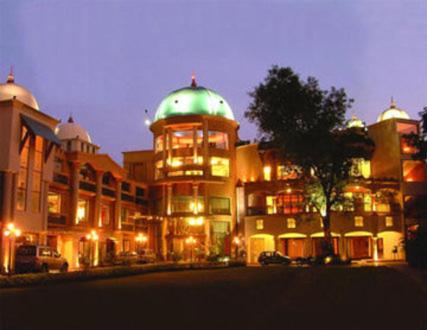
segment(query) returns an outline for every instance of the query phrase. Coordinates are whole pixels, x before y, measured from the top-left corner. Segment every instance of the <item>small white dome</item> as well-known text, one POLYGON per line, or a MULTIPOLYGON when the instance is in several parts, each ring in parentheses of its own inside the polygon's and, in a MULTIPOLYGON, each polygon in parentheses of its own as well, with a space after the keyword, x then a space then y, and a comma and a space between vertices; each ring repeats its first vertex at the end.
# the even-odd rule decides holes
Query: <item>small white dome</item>
POLYGON ((410 118, 407 112, 401 109, 397 108, 396 103, 392 98, 390 108, 387 109, 380 114, 377 120, 377 122, 378 122, 394 118, 401 119, 410 119, 410 118))
POLYGON ((34 109, 39 110, 39 106, 35 98, 30 91, 29 91, 24 87, 15 83, 14 80, 14 76, 12 72, 8 76, 6 83, 0 84, 0 101, 10 100, 14 98, 14 97, 18 100, 34 109))
POLYGON ((85 129, 78 124, 74 122, 73 118, 70 116, 67 123, 61 124, 55 129, 55 132, 60 140, 68 140, 75 139, 77 138, 86 142, 91 143, 91 138, 86 129, 85 129))
POLYGON ((362 120, 353 115, 351 119, 348 121, 347 126, 349 128, 357 127, 360 128, 366 127, 365 126, 362 120))

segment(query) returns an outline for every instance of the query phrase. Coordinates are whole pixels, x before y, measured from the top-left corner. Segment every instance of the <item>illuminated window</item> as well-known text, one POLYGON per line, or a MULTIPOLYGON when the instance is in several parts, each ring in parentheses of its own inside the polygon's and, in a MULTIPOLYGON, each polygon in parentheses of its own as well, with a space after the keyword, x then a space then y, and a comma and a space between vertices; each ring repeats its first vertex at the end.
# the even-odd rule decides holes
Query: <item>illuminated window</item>
POLYGON ((374 210, 379 213, 389 213, 390 211, 390 204, 382 201, 379 201, 374 204, 374 210))
POLYGON ((266 196, 266 202, 267 210, 267 214, 275 214, 277 213, 276 206, 275 196, 266 196))
POLYGON ((31 212, 40 212, 41 192, 42 178, 43 156, 43 151, 44 141, 42 137, 36 136, 34 140, 35 145, 34 162, 33 172, 32 179, 31 205, 31 212))
POLYGON ((413 133, 417 134, 418 132, 417 126, 414 124, 409 123, 405 123, 398 122, 396 125, 397 132, 403 135, 405 134, 409 134, 413 133))
POLYGON ((299 213, 303 212, 304 208, 304 197, 302 194, 298 193, 282 193, 284 194, 280 194, 275 198, 276 206, 275 204, 277 214, 292 214, 299 213))
POLYGON ((418 149, 410 144, 406 138, 405 137, 401 137, 401 152, 404 154, 413 154, 419 151, 418 150, 418 149))
POLYGON ((256 219, 256 229, 259 230, 263 230, 264 228, 264 221, 262 219, 258 219, 257 221, 256 219))
POLYGON ((49 192, 48 195, 48 212, 51 213, 57 214, 61 213, 61 196, 59 193, 49 192))
POLYGON ((89 201, 84 199, 79 199, 78 202, 76 218, 76 223, 79 224, 77 223, 87 222, 89 219, 89 201))
POLYGON ((404 161, 403 162, 403 177, 405 182, 420 182, 425 181, 425 170, 424 161, 406 160, 404 161))
POLYGON ((108 205, 102 204, 100 210, 100 224, 103 226, 108 226, 110 223, 110 208, 108 205))
POLYGON ((163 161, 161 160, 156 162, 155 163, 155 171, 154 175, 156 180, 159 179, 163 178, 163 161))
POLYGON ((363 227, 364 225, 364 218, 361 216, 355 216, 354 219, 354 226, 357 227, 363 227))
POLYGON ((366 160, 362 158, 356 158, 358 159, 353 159, 353 163, 350 172, 351 172, 351 176, 356 177, 362 177, 366 179, 370 177, 371 175, 371 164, 370 160, 366 160))
POLYGON ((55 158, 54 161, 54 172, 61 173, 63 172, 63 160, 59 158, 55 158))
POLYGON ((271 168, 270 166, 266 166, 263 168, 264 180, 267 181, 271 181, 271 168))
POLYGON ((172 131, 171 136, 172 134, 172 148, 175 149, 190 148, 194 147, 194 138, 196 138, 197 147, 201 147, 202 146, 203 138, 203 132, 200 130, 194 130, 193 128, 189 128, 187 129, 183 129, 175 131, 172 131))
MULTIPOLYGON (((17 210, 25 210, 26 206, 27 187, 28 179, 28 165, 30 145, 30 138, 27 138, 20 155, 20 167, 18 177, 17 201, 17 210)), ((22 135, 21 139, 23 139, 28 130, 24 127, 22 127, 22 135)))
POLYGON ((192 196, 176 196, 172 197, 172 213, 191 213, 195 214, 204 212, 204 201, 203 197, 197 197, 197 199, 196 199, 192 196))
POLYGON ((214 148, 221 149, 225 149, 227 150, 229 148, 228 143, 228 134, 227 134, 223 132, 215 131, 209 131, 208 134, 208 141, 209 147, 214 148))
POLYGON ((394 225, 393 221, 393 217, 389 216, 386 216, 385 219, 385 226, 388 227, 392 227, 394 225))
POLYGON ((287 227, 288 229, 292 229, 296 228, 296 220, 293 218, 288 218, 287 221, 287 227))
POLYGON ((159 152, 163 151, 164 143, 164 135, 160 135, 155 138, 155 152, 159 152))
POLYGON ((209 201, 209 213, 212 214, 229 214, 231 213, 230 206, 230 200, 229 198, 217 197, 211 197, 209 201))
POLYGON ((174 157, 167 161, 167 164, 172 167, 179 167, 185 165, 202 165, 203 163, 203 157, 201 156, 196 157, 192 156, 187 156, 185 157, 174 157))
POLYGON ((302 172, 301 168, 295 165, 278 165, 277 168, 277 179, 280 180, 290 180, 299 178, 302 172))
POLYGON ((370 193, 364 193, 363 195, 364 211, 367 212, 371 212, 372 210, 372 197, 370 193))
POLYGON ((227 158, 215 157, 211 157, 211 174, 214 176, 228 177, 230 173, 229 166, 229 159, 227 158))

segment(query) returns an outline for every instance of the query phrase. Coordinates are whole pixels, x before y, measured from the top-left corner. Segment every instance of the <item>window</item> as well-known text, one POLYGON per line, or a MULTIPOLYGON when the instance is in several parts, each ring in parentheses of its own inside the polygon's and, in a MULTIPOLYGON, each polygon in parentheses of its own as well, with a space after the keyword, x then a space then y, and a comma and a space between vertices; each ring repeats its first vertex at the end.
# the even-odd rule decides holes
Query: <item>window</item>
POLYGON ((409 134, 413 133, 417 134, 418 132, 417 126, 415 124, 407 123, 401 123, 397 122, 396 125, 397 132, 403 135, 405 134, 409 134))
POLYGON ((87 222, 89 219, 89 201, 84 199, 79 199, 78 202, 76 218, 76 223, 79 224, 77 223, 87 222))
POLYGON ((266 166, 263 168, 264 180, 267 181, 271 181, 271 168, 270 166, 266 166))
POLYGON ((256 229, 259 230, 263 230, 264 228, 264 221, 262 219, 258 219, 257 221, 256 219, 256 229))
POLYGON ((48 195, 48 212, 51 213, 57 214, 61 213, 61 194, 53 192, 49 192, 48 195))
POLYGON ((63 172, 63 160, 59 158, 55 158, 54 161, 54 172, 61 173, 63 172))
POLYGON ((199 197, 195 200, 196 199, 192 196, 176 196, 172 197, 172 212, 175 213, 191 213, 196 214, 202 212, 204 212, 204 202, 203 197, 199 197))
MULTIPOLYGON (((20 167, 18 177, 17 201, 17 210, 25 210, 26 206, 27 187, 28 179, 28 170, 29 158, 30 142, 30 138, 27 138, 20 155, 20 167)), ((27 134, 27 130, 24 126, 22 129, 21 140, 27 134)))
POLYGON ((386 216, 385 219, 385 226, 388 227, 393 227, 394 223, 393 222, 393 217, 389 216, 386 216))
POLYGON ((212 214, 230 214, 230 200, 229 198, 215 197, 211 197, 209 203, 209 213, 212 214))
POLYGON ((110 223, 110 209, 109 205, 102 204, 100 210, 100 225, 103 226, 108 226, 110 223))
POLYGON ((363 195, 364 211, 367 212, 371 212, 372 210, 372 197, 370 193, 364 193, 363 195))
POLYGON ((351 176, 356 177, 362 177, 366 179, 370 177, 371 175, 371 164, 370 160, 366 160, 362 158, 356 158, 358 159, 353 159, 353 163, 351 168, 350 171, 351 176))
POLYGON ((228 177, 230 173, 229 168, 229 159, 227 158, 215 157, 211 157, 211 174, 214 176, 228 177))
POLYGON ((288 229, 292 229, 296 228, 296 220, 293 218, 288 218, 287 221, 287 227, 288 229))
POLYGON ((302 172, 301 168, 295 165, 278 165, 277 168, 277 179, 280 180, 290 180, 299 178, 302 172))
POLYGON ((167 164, 172 167, 179 167, 185 165, 199 165, 203 164, 203 157, 199 156, 197 157, 191 156, 187 156, 185 157, 174 157, 167 161, 167 164))
POLYGON ((155 162, 155 179, 159 179, 163 178, 163 162, 162 160, 155 162))
POLYGON ((354 219, 354 226, 357 227, 363 227, 364 225, 364 218, 361 216, 355 216, 354 219))
POLYGON ((42 179, 43 157, 43 151, 44 141, 42 137, 36 136, 34 140, 35 142, 34 165, 32 179, 31 205, 31 212, 40 212, 41 192, 42 179))
POLYGON ((409 143, 407 138, 406 138, 402 136, 400 140, 401 142, 401 152, 404 154, 413 154, 419 151, 418 150, 415 146, 414 146, 409 143))
POLYGON ((184 129, 175 131, 172 131, 171 136, 172 134, 172 148, 175 149, 188 148, 192 148, 194 145, 194 139, 196 136, 196 142, 198 147, 201 147, 203 139, 203 137, 202 139, 203 134, 201 130, 196 130, 196 131, 192 128, 188 129, 184 129))
POLYGON ((155 138, 155 152, 159 152, 164 150, 164 135, 160 135, 155 138))
POLYGON ((287 193, 285 194, 281 194, 276 197, 276 205, 277 213, 280 214, 292 214, 299 213, 303 212, 304 200, 304 196, 301 194, 297 194, 287 193))
POLYGON ((228 134, 227 134, 223 132, 215 131, 209 131, 208 134, 208 141, 209 147, 220 149, 225 149, 227 150, 229 148, 228 143, 228 134))
POLYGON ((412 160, 407 160, 403 161, 403 177, 405 182, 420 182, 425 181, 425 173, 424 162, 420 161, 412 160))
POLYGON ((275 214, 277 213, 275 200, 275 196, 266 196, 266 202, 267 210, 267 214, 275 214))

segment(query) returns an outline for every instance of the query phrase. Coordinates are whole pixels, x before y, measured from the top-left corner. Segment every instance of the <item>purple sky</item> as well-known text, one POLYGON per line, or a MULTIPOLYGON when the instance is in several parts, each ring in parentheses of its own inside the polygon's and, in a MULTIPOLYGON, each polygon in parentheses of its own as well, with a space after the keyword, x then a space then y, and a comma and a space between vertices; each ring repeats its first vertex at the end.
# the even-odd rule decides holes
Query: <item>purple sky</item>
POLYGON ((249 103, 247 93, 264 78, 271 64, 290 66, 304 77, 311 75, 317 77, 324 88, 332 86, 344 87, 355 100, 354 113, 369 123, 375 121, 378 114, 387 107, 391 96, 414 118, 427 102, 427 1, 421 1, 279 1, 77 1, 0 1, 0 79, 5 80, 11 63, 15 68, 16 82, 24 85, 32 91, 44 112, 63 120, 72 112, 75 120, 88 129, 94 142, 102 146, 101 152, 109 153, 121 163, 121 151, 148 148, 152 145, 150 132, 144 125, 144 109, 149 109, 152 117, 161 99, 170 91, 190 84, 191 72, 195 70, 199 84, 216 90, 227 99, 241 125, 240 136, 244 139, 255 138, 256 129, 244 119, 243 114, 249 103))

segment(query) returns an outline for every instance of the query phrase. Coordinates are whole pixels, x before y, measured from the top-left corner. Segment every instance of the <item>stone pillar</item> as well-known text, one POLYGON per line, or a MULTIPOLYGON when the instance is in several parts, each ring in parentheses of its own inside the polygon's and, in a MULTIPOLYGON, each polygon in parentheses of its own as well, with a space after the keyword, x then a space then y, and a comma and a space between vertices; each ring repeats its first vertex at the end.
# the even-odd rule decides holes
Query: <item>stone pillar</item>
POLYGON ((372 237, 372 249, 373 259, 374 261, 378 261, 379 257, 378 259, 378 237, 372 237))
POLYGON ((170 184, 168 185, 167 185, 166 206, 166 213, 169 217, 172 213, 172 185, 170 184))
POLYGON ((74 225, 77 224, 77 213, 79 194, 79 184, 80 166, 80 162, 76 161, 73 161, 71 165, 71 187, 72 185, 71 194, 70 205, 71 215, 70 224, 74 225))
POLYGON ((199 212, 198 208, 199 210, 198 189, 198 184, 196 183, 192 185, 193 191, 193 199, 194 207, 193 214, 197 215, 199 212))
POLYGON ((193 160, 194 164, 198 164, 198 159, 197 140, 197 127, 193 127, 193 160))
POLYGON ((104 174, 102 171, 97 171, 96 174, 96 194, 95 199, 94 212, 93 227, 102 227, 102 223, 100 218, 100 214, 102 197, 103 173, 104 174))
POLYGON ((121 185, 122 181, 121 180, 117 180, 116 195, 115 206, 114 211, 115 209, 114 216, 115 220, 114 227, 119 230, 121 229, 121 185))
POLYGON ((211 237, 210 236, 210 220, 207 218, 205 218, 204 221, 204 230, 205 238, 204 251, 206 256, 209 255, 211 242, 210 241, 211 237))
POLYGON ((203 155, 204 173, 204 177, 209 177, 210 175, 210 168, 209 149, 209 143, 208 128, 208 124, 207 120, 203 120, 203 149, 202 153, 203 155))

